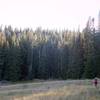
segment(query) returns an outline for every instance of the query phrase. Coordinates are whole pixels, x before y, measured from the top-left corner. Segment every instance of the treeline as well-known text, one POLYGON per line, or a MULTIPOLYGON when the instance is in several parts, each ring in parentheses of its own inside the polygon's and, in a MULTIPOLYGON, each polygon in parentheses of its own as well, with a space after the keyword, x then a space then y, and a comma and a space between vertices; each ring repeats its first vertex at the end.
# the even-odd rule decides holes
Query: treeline
POLYGON ((17 81, 25 80, 42 79, 74 79, 89 78, 100 77, 100 33, 95 33, 95 29, 91 29, 89 22, 83 31, 84 32, 76 31, 68 31, 70 30, 58 31, 42 30, 39 28, 34 31, 31 29, 26 29, 22 30, 14 29, 10 26, 3 28, 5 29, 0 28, 0 80, 17 81))

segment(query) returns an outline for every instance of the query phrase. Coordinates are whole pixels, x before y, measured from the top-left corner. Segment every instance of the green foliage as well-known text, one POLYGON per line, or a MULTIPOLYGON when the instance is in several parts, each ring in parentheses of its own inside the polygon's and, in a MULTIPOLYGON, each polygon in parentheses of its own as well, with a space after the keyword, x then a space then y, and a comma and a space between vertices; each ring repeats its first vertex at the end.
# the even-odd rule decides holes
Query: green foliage
POLYGON ((7 54, 7 58, 6 61, 7 59, 6 65, 5 72, 4 76, 5 74, 4 78, 11 81, 16 81, 20 79, 20 74, 21 76, 20 72, 21 74, 20 70, 21 72, 20 67, 21 63, 20 60, 21 62, 20 53, 20 49, 17 47, 11 47, 13 48, 8 48, 7 54))
POLYGON ((43 30, 39 29, 35 31, 29 30, 31 29, 17 30, 19 29, 12 31, 14 30, 10 27, 12 26, 6 27, 5 28, 5 29, 0 31, 0 80, 18 81, 23 80, 31 80, 35 78, 42 79, 67 79, 69 78, 74 79, 87 78, 91 78, 96 77, 94 76, 100 77, 100 72, 99 74, 100 68, 100 45, 99 47, 100 39, 100 33, 95 33, 91 32, 89 25, 87 25, 83 32, 82 32, 63 31, 62 32, 43 30))

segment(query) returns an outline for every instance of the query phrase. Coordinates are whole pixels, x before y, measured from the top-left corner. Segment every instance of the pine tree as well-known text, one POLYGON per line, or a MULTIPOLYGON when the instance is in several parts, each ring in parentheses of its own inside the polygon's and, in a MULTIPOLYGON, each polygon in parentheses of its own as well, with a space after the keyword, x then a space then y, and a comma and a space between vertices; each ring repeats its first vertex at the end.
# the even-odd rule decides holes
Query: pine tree
MULTIPOLYGON (((87 24, 87 26, 84 31, 84 50, 85 54, 84 52, 84 57, 85 63, 84 61, 85 66, 85 70, 84 75, 86 78, 94 78, 96 74, 95 71, 95 61, 94 63, 95 59, 94 46, 94 34, 91 33, 90 24, 87 24)), ((89 21, 91 21, 90 19, 89 21)))

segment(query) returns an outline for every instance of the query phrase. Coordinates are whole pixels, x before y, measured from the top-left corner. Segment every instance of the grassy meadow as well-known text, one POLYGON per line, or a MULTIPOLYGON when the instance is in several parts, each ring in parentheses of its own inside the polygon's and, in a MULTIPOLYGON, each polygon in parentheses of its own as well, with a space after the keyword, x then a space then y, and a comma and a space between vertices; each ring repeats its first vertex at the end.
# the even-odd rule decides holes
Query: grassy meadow
POLYGON ((98 88, 95 88, 92 83, 91 80, 70 80, 66 81, 49 81, 45 82, 31 83, 27 83, 11 85, 3 86, 0 87, 0 100, 100 100, 100 85, 98 85, 98 88))

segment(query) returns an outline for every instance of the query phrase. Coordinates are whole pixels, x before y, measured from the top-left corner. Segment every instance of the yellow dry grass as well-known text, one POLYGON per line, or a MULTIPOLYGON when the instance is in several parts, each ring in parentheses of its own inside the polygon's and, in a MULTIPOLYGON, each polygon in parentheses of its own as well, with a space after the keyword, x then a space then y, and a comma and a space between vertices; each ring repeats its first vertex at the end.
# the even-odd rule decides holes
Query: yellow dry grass
POLYGON ((71 85, 69 86, 65 86, 62 88, 54 90, 50 90, 46 92, 42 92, 34 94, 28 95, 29 96, 18 97, 14 97, 13 100, 61 100, 59 99, 64 100, 68 100, 66 99, 71 100, 81 100, 81 98, 81 97, 85 99, 82 99, 83 100, 97 100, 94 93, 94 96, 92 96, 90 95, 88 90, 87 87, 88 86, 81 86, 71 85), (78 98, 80 99, 77 99, 78 98))
MULTIPOLYGON (((37 92, 31 91, 31 93, 26 95, 19 95, 21 96, 17 95, 13 95, 7 96, 3 97, 5 96, 0 97, 0 100, 100 100, 100 91, 98 86, 98 89, 96 89, 93 85, 89 84, 91 85, 86 84, 88 85, 84 84, 86 85, 82 84, 81 85, 77 84, 74 84, 72 81, 72 84, 63 84, 65 85, 60 87, 54 88, 49 88, 45 91, 44 90, 42 92, 42 90, 37 92)), ((52 87, 51 84, 47 83, 44 87, 46 87, 47 84, 52 87)), ((55 84, 54 82, 53 84, 55 84)), ((43 89, 43 86, 42 88, 43 89)))

